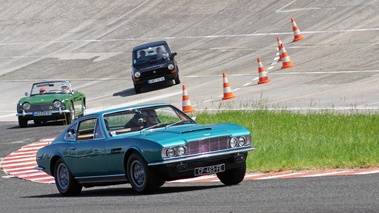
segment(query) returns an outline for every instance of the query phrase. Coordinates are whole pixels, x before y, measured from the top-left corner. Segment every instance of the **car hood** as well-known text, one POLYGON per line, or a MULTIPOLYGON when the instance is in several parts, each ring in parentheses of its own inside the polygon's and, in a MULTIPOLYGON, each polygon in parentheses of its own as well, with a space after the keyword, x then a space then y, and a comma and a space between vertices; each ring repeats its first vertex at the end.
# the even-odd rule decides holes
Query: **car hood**
POLYGON ((158 143, 165 147, 174 145, 183 144, 189 141, 218 137, 223 136, 228 136, 247 135, 251 133, 245 128, 241 126, 233 124, 225 123, 219 124, 205 125, 191 124, 175 126, 171 126, 167 128, 152 129, 144 131, 141 131, 139 137, 145 139, 157 142, 158 143))
POLYGON ((68 94, 44 94, 42 95, 35 95, 27 97, 22 98, 20 101, 20 103, 28 102, 31 104, 46 103, 50 103, 54 101, 54 100, 58 100, 62 101, 68 97, 70 95, 68 94))

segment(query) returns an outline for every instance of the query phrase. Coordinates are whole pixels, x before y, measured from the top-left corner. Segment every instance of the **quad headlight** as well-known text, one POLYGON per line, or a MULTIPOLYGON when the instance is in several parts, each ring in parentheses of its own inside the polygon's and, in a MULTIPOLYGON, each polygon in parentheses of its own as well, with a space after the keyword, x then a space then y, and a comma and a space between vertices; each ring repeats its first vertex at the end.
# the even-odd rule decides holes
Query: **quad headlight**
POLYGON ((27 102, 26 102, 22 104, 22 108, 25 110, 29 110, 31 108, 31 104, 27 102))
POLYGON ((163 158, 167 158, 178 157, 183 156, 187 154, 187 148, 184 146, 176 146, 178 147, 173 147, 167 148, 162 150, 162 156, 163 158))
POLYGON ((249 145, 250 141, 249 138, 248 138, 244 136, 240 136, 236 137, 231 137, 229 141, 229 147, 231 148, 240 147, 244 146, 249 145))

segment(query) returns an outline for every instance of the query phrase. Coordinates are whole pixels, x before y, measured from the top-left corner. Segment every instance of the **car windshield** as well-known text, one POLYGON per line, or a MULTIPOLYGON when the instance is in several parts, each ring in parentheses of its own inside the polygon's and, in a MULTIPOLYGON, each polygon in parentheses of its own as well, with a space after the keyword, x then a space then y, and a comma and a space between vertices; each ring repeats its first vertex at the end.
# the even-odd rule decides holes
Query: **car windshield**
POLYGON ((108 133, 112 136, 124 133, 147 130, 155 128, 169 128, 173 126, 187 124, 191 124, 196 122, 179 110, 173 107, 165 105, 167 106, 160 106, 141 108, 123 111, 104 115, 104 123, 108 133))
POLYGON ((69 81, 53 81, 51 82, 42 82, 33 84, 31 91, 31 95, 41 95, 48 94, 67 93, 71 91, 71 85, 69 81))
POLYGON ((168 48, 164 45, 160 45, 158 46, 154 46, 143 49, 138 50, 133 53, 133 65, 135 66, 139 66, 148 64, 152 62, 164 61, 164 60, 168 59, 169 55, 169 53, 168 48))

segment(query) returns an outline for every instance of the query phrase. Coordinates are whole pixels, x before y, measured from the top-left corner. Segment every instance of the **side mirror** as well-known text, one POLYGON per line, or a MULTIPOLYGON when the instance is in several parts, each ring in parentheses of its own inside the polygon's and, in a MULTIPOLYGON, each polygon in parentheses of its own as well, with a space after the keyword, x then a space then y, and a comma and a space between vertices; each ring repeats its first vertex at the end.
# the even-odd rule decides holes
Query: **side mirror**
POLYGON ((25 96, 29 96, 29 93, 27 92, 25 92, 25 96))

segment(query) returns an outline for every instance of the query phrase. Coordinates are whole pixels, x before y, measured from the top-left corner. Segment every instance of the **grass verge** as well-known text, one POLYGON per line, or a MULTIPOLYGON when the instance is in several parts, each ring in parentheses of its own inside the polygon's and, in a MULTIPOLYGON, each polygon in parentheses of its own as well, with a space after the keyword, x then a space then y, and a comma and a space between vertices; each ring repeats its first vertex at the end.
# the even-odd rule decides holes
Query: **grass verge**
POLYGON ((253 144, 257 149, 249 154, 247 161, 247 167, 249 172, 266 172, 288 170, 306 170, 336 168, 360 168, 375 167, 379 165, 379 114, 371 113, 346 113, 342 114, 330 112, 313 112, 304 114, 290 111, 270 111, 266 110, 246 111, 223 111, 210 113, 206 112, 196 113, 196 119, 198 123, 203 124, 218 123, 223 122, 239 124, 247 128, 251 131, 253 144))

